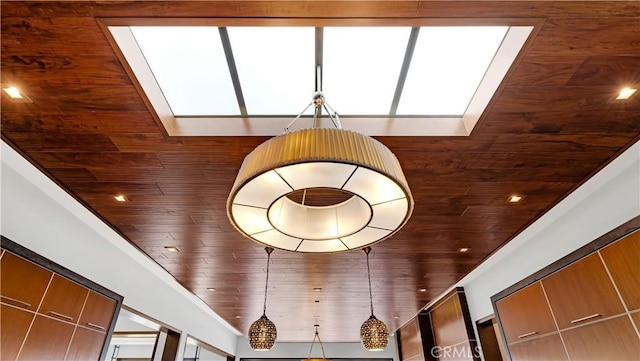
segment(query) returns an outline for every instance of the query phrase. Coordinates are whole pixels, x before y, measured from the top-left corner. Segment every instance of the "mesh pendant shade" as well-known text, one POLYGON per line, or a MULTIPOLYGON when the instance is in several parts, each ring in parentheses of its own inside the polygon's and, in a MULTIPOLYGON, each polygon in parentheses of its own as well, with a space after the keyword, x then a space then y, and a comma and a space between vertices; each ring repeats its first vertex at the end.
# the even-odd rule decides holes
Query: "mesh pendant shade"
POLYGON ((249 329, 249 344, 252 349, 258 351, 265 351, 270 350, 273 346, 277 337, 277 330, 274 323, 263 314, 259 319, 252 323, 249 329))
POLYGON ((361 342, 364 348, 370 351, 380 351, 385 349, 388 344, 389 333, 386 325, 372 314, 362 325, 360 331, 361 342))
POLYGON ((362 325, 360 331, 360 336, 363 347, 370 351, 383 351, 388 345, 389 332, 387 326, 381 321, 375 317, 373 310, 370 270, 369 263, 369 254, 371 250, 370 246, 363 249, 367 258, 367 271, 369 287, 370 299, 371 315, 362 325))

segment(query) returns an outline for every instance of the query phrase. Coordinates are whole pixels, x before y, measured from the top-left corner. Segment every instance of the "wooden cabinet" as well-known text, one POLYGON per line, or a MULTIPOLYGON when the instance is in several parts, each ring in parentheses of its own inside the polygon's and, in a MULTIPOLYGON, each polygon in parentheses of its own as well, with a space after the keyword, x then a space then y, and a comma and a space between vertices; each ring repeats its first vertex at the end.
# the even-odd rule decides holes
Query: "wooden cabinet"
POLYGON ((514 344, 509 346, 512 361, 527 361, 542 360, 547 361, 568 360, 560 337, 557 333, 514 344))
POLYGON ((432 326, 435 342, 439 346, 444 347, 458 344, 468 339, 464 321, 461 316, 462 314, 457 298, 452 296, 448 299, 431 310, 430 313, 432 326))
POLYGON ((40 309, 38 312, 55 318, 69 322, 76 323, 78 320, 87 296, 88 290, 82 286, 58 275, 54 275, 52 280, 42 302, 40 309))
POLYGON ((633 310, 640 309, 640 232, 635 232, 612 244, 599 251, 628 309, 633 310))
POLYGON ((590 324, 561 332, 568 354, 572 360, 615 360, 619 361, 628 360, 638 360, 640 357, 640 341, 628 316, 624 315, 619 317, 600 322, 590 324))
POLYGON ((598 254, 594 253, 542 280, 545 292, 559 328, 564 329, 582 323, 612 316, 626 312, 624 308, 598 254))
POLYGON ((523 339, 527 337, 549 333, 557 330, 550 310, 540 283, 537 282, 509 296, 498 301, 496 305, 506 340, 509 343, 523 339))
POLYGON ((18 354, 23 341, 28 331, 34 317, 33 313, 14 307, 2 304, 0 307, 0 360, 14 360, 18 354))
POLYGON ((2 286, 0 290, 2 302, 23 308, 32 311, 36 311, 46 290, 53 273, 41 267, 10 253, 5 253, 0 261, 0 282, 2 286))
POLYGON ((41 315, 37 315, 28 334, 17 360, 22 361, 41 361, 63 360, 76 325, 52 319, 41 315))
POLYGON ((421 361, 425 360, 423 349, 423 345, 418 318, 416 317, 410 321, 400 329, 400 341, 402 356, 402 361, 421 361))
POLYGON ((99 360, 102 355, 104 344, 113 326, 113 318, 122 301, 122 297, 52 262, 41 257, 2 237, 3 252, 0 261, 1 272, 0 351, 0 361, 28 361, 99 360), (28 260, 20 256, 29 257, 28 260))
POLYGON ((559 359, 582 360, 640 360, 640 336, 637 332, 640 326, 640 265, 638 261, 640 253, 639 217, 632 229, 624 227, 621 231, 614 231, 589 244, 504 291, 492 297, 512 360, 552 360, 559 359))
POLYGON ((106 297, 92 291, 90 291, 82 314, 80 318, 79 324, 88 327, 99 330, 103 332, 108 329, 110 323, 117 303, 112 299, 106 297))
POLYGON ((637 312, 630 315, 630 316, 635 324, 637 329, 639 329, 640 331, 640 312, 637 312))
POLYGON ((91 330, 81 327, 77 327, 66 355, 65 361, 75 361, 98 360, 104 344, 106 340, 103 333, 91 330))

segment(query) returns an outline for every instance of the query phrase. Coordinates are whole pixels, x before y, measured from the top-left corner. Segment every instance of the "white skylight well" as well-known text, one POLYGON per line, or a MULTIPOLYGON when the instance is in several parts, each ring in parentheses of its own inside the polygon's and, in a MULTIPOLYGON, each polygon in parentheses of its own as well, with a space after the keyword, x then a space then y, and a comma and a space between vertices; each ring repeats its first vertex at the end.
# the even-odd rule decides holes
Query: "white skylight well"
POLYGON ((334 109, 342 115, 385 115, 389 113, 401 68, 411 28, 407 27, 328 27, 324 29, 323 74, 323 90, 328 101, 334 109))
POLYGON ((398 108, 397 114, 408 115, 462 115, 465 111, 506 34, 508 27, 448 27, 439 26, 435 27, 421 27, 398 108))
POLYGON ((214 27, 130 27, 132 33, 167 102, 176 116, 190 116, 220 114, 225 115, 240 115, 239 109, 220 38, 218 28, 214 27))
MULTIPOLYGON (((374 136, 394 135, 405 136, 465 136, 470 133, 533 29, 533 26, 325 26, 244 26, 186 25, 182 20, 179 26, 106 25, 109 31, 169 135, 186 136, 208 136, 277 135, 310 102, 315 91, 321 90, 330 106, 340 114, 343 128, 374 136)), ((302 127, 310 126, 309 122, 297 122, 302 127)), ((312 116, 310 109, 305 117, 312 116)))

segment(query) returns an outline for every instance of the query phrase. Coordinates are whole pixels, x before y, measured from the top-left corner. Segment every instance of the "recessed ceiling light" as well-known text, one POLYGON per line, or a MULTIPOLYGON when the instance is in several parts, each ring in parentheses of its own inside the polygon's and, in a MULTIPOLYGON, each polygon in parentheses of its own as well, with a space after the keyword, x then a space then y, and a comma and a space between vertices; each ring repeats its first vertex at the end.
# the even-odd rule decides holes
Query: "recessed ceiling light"
POLYGON ((621 89, 618 96, 615 98, 618 100, 625 100, 630 98, 637 90, 636 88, 632 88, 626 87, 622 89, 621 89))
POLYGON ((316 292, 321 292, 322 290, 322 288, 318 287, 316 287, 312 289, 316 292))
POLYGON ((235 317, 236 319, 240 319, 243 317, 239 315, 236 315, 235 317))
POLYGON ((394 316, 394 319, 399 319, 399 316, 394 316))
POLYGON ((522 200, 523 196, 519 195, 511 195, 509 199, 509 202, 512 203, 516 203, 522 200))
POLYGON ((428 290, 425 288, 420 288, 418 291, 422 293, 426 292, 428 290))
POLYGON ((126 202, 127 199, 126 198, 124 195, 116 195, 113 197, 116 201, 121 202, 126 202))
POLYGON ((19 89, 13 86, 11 86, 9 87, 3 88, 3 89, 7 95, 13 99, 23 99, 23 97, 19 89))
POLYGON ((173 246, 166 246, 163 248, 167 251, 172 252, 179 252, 179 249, 177 247, 173 246))
POLYGON ((213 291, 211 292, 216 291, 216 288, 211 287, 206 289, 209 291, 213 291))
POLYGON ((469 251, 469 248, 467 247, 463 247, 459 248, 458 252, 463 253, 465 253, 469 251))

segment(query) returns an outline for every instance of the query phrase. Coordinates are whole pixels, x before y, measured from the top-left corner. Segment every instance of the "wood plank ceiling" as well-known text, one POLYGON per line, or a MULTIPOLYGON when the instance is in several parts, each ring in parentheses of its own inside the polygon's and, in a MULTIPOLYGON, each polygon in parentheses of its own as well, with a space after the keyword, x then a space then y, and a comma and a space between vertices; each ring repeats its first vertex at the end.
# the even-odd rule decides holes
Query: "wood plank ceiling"
MULTIPOLYGON (((353 18, 437 18, 535 18, 541 25, 534 39, 528 43, 470 137, 379 137, 400 159, 417 204, 412 218, 400 233, 374 247, 371 260, 374 301, 377 316, 395 330, 445 290, 639 138, 640 130, 640 95, 625 101, 613 101, 622 84, 640 86, 640 2, 628 1, 230 1, 61 2, 2 1, 2 84, 19 84, 34 103, 14 103, 2 96, 2 137, 149 256, 242 333, 261 315, 266 261, 263 247, 240 236, 229 223, 224 209, 227 195, 244 156, 267 138, 259 137, 167 137, 158 125, 95 20, 103 17, 353 18), (511 193, 525 194, 524 200, 514 205, 506 201, 511 193), (124 193, 129 202, 117 203, 111 196, 124 193), (179 246, 179 253, 166 252, 164 246, 179 246), (471 248, 466 254, 456 252, 461 247, 471 248)), ((320 317, 322 338, 327 341, 358 341, 359 326, 369 315, 365 256, 361 251, 324 255, 277 251, 273 253, 267 314, 278 327, 280 341, 311 341, 315 315, 320 317)))

